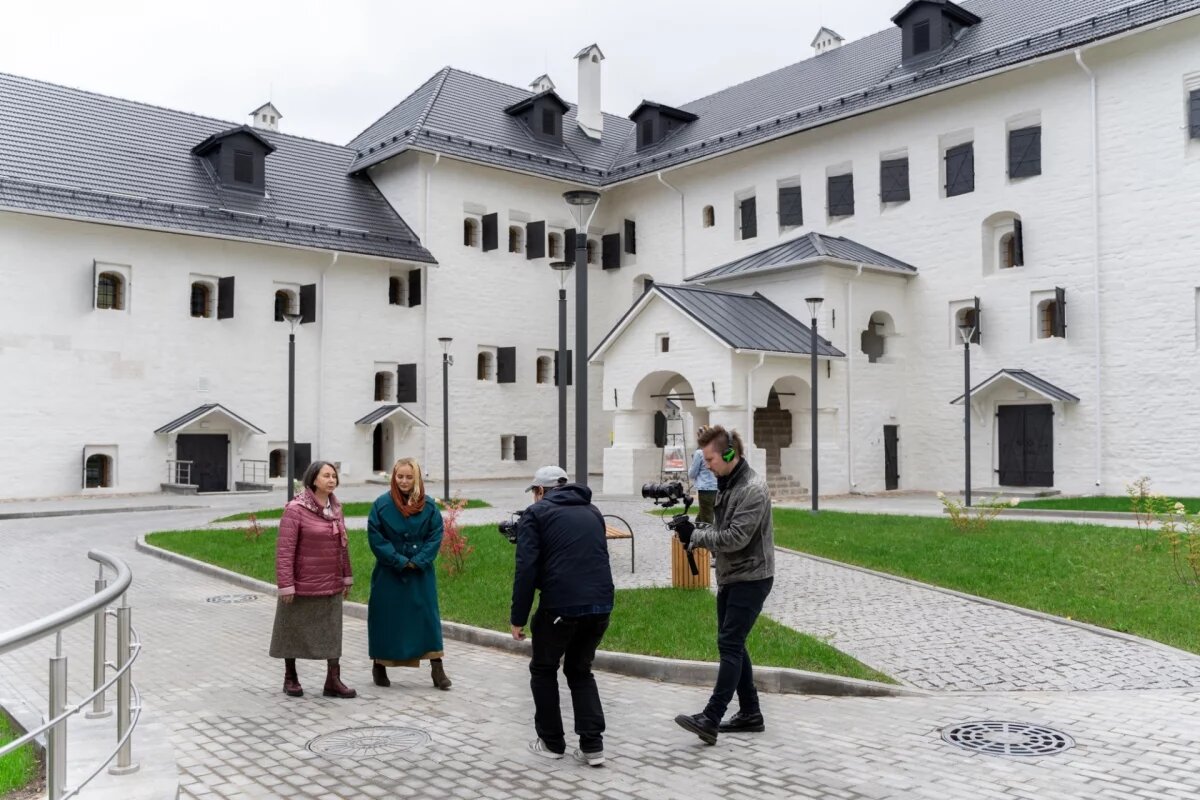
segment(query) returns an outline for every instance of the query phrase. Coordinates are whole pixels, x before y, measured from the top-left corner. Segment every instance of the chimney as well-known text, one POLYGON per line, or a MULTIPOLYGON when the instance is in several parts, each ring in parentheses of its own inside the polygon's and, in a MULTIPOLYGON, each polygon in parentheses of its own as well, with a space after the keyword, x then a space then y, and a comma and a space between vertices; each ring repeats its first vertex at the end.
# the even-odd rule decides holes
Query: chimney
POLYGON ((530 90, 536 94, 555 89, 555 85, 548 75, 543 74, 529 84, 530 90))
POLYGON ((282 116, 276 107, 270 101, 250 113, 252 127, 260 129, 279 132, 279 121, 282 116))
POLYGON ((817 33, 811 44, 814 51, 814 55, 818 55, 841 46, 845 39, 831 29, 822 26, 817 33))
POLYGON ((589 137, 597 140, 601 138, 603 127, 603 119, 600 106, 601 92, 601 62, 605 56, 596 44, 591 44, 580 51, 575 57, 578 63, 578 81, 577 122, 584 133, 589 137))

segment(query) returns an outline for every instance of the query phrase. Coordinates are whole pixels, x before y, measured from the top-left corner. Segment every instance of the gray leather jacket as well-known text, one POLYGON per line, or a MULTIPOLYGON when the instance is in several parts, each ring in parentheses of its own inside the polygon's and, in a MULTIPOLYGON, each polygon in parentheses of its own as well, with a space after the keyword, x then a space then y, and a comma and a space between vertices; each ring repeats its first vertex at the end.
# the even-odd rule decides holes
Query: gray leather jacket
POLYGON ((692 535, 691 548, 702 547, 712 552, 716 560, 716 578, 718 586, 774 577, 774 554, 772 506, 765 478, 751 469, 748 463, 742 462, 730 477, 729 485, 717 495, 714 511, 715 521, 710 528, 696 530, 692 535))

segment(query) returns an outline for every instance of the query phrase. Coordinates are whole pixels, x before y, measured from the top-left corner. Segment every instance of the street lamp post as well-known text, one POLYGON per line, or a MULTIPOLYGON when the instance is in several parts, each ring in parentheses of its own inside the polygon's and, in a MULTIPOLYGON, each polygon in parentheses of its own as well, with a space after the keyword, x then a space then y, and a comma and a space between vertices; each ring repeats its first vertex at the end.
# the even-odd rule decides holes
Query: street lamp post
POLYGON ((967 507, 971 506, 971 423, 970 344, 975 335, 977 327, 977 320, 974 312, 968 312, 958 329, 964 348, 964 470, 964 503, 967 507))
POLYGON ((558 292, 558 349, 556 355, 554 375, 557 386, 558 408, 558 464, 564 468, 567 461, 567 442, 566 419, 567 412, 566 317, 566 294, 565 285, 568 273, 572 266, 572 261, 555 261, 550 266, 558 273, 560 285, 558 292))
POLYGON ((811 511, 816 514, 819 509, 818 493, 819 481, 818 448, 818 391, 817 387, 818 373, 818 350, 817 317, 824 299, 820 297, 810 297, 805 300, 810 312, 811 322, 811 351, 810 355, 811 369, 811 407, 810 411, 811 423, 811 511))
POLYGON ((453 359, 448 350, 452 341, 452 337, 439 337, 439 342, 443 350, 443 446, 443 476, 444 480, 443 493, 443 501, 448 509, 450 500, 449 477, 450 471, 449 467, 448 398, 448 368, 453 363, 453 359))
POLYGON ((587 325, 588 321, 587 294, 587 230, 600 197, 598 192, 587 190, 567 191, 562 195, 577 223, 574 261, 579 267, 576 273, 576 341, 575 356, 576 414, 575 425, 576 457, 575 482, 582 486, 587 486, 588 447, 587 380, 587 325))
POLYGON ((302 318, 302 314, 285 312, 282 315, 289 324, 288 391, 287 478, 287 497, 288 503, 293 499, 295 492, 294 486, 295 476, 294 445, 295 393, 295 331, 302 318))

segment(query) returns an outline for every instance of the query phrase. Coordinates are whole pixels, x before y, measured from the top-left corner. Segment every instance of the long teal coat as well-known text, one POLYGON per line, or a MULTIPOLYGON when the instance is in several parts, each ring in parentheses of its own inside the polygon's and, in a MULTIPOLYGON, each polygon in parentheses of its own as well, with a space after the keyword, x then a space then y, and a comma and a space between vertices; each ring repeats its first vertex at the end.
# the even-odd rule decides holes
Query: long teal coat
POLYGON ((428 497, 421 512, 406 519, 396 508, 389 493, 384 493, 374 504, 368 518, 368 540, 377 561, 371 579, 368 618, 369 654, 372 659, 402 660, 419 659, 427 654, 444 650, 438 601, 435 562, 443 536, 443 520, 433 499, 428 497))

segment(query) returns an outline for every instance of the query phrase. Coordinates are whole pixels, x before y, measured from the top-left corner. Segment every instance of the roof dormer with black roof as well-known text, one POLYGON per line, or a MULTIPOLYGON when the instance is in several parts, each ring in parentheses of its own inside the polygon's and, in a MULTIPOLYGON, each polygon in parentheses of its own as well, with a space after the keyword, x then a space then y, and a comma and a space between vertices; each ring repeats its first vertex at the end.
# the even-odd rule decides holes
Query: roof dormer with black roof
POLYGON ((531 134, 537 139, 562 145, 562 122, 564 114, 571 109, 557 94, 552 87, 511 105, 504 109, 505 113, 522 120, 531 134))
POLYGON ((193 154, 206 159, 214 175, 223 188, 233 189, 265 195, 265 157, 277 149, 267 139, 248 125, 243 125, 211 135, 192 149, 193 154))
POLYGON ((644 100, 629 116, 636 126, 636 149, 641 150, 657 144, 665 139, 676 130, 698 119, 697 115, 680 109, 644 100))
POLYGON ((906 65, 919 62, 941 53, 953 43, 961 31, 981 22, 981 18, 948 0, 913 0, 892 18, 892 22, 902 29, 902 63, 906 65))

